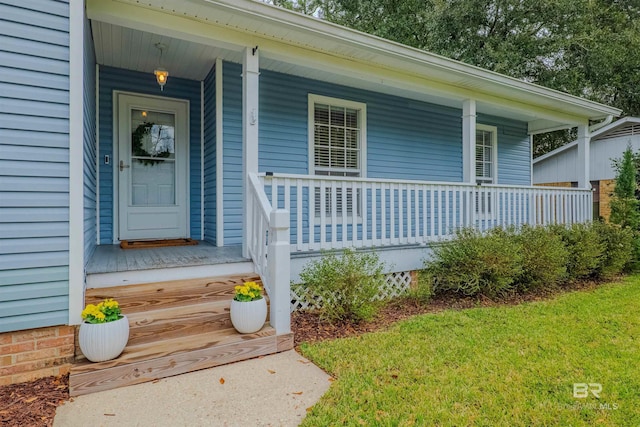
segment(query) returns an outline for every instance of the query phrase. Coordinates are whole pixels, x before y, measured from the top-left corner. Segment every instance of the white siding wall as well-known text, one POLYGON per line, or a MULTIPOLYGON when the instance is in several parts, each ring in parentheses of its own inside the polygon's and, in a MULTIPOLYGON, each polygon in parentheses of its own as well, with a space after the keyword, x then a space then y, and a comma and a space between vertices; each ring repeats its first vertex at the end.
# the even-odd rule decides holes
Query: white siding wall
POLYGON ((69 5, 66 1, 41 0, 34 1, 0 0, 0 332, 67 323, 68 318, 69 176, 69 5))
POLYGON ((577 147, 574 146, 556 155, 535 163, 533 169, 533 183, 538 184, 562 182, 573 182, 578 181, 577 156, 577 147))
MULTIPOLYGON (((612 165, 612 159, 620 158, 629 144, 634 152, 640 151, 640 135, 634 135, 592 140, 590 154, 590 181, 615 179, 615 171, 612 165)), ((578 182, 577 155, 577 148, 575 146, 534 164, 533 173, 533 184, 539 184, 561 182, 578 182)))
POLYGON ((612 166, 612 159, 621 158, 628 145, 631 145, 632 150, 636 152, 640 150, 640 135, 625 136, 600 140, 592 141, 591 146, 591 180, 606 180, 615 178, 615 171, 612 166))

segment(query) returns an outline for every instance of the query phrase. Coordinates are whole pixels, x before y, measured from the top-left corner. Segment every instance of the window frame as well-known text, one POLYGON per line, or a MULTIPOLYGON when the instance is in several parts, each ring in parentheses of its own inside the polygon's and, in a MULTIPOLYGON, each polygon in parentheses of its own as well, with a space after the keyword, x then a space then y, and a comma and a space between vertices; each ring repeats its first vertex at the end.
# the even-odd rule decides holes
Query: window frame
MULTIPOLYGON (((358 111, 359 145, 359 154, 358 158, 359 166, 359 176, 356 178, 366 178, 367 174, 367 108, 366 103, 308 93, 308 152, 309 162, 308 167, 309 175, 316 176, 342 178, 338 175, 317 175, 315 164, 315 104, 324 104, 337 107, 353 109, 358 111)), ((357 197, 356 208, 357 209, 356 218, 357 223, 361 223, 362 219, 362 214, 361 197, 358 193, 357 197)), ((315 218, 321 218, 317 208, 314 208, 315 218)), ((353 221, 353 213, 349 213, 347 216, 349 222, 353 221)), ((337 218, 338 223, 342 223, 342 216, 337 218)), ((327 223, 331 224, 331 218, 327 217, 327 223)))
MULTIPOLYGON (((490 132, 492 136, 491 146, 492 152, 492 158, 491 160, 492 164, 491 168, 492 174, 492 182, 485 182, 479 183, 477 173, 476 176, 476 185, 487 185, 498 184, 498 135, 497 137, 498 128, 494 126, 482 124, 476 124, 476 132, 479 131, 490 132)), ((477 160, 474 155, 474 167, 477 171, 477 160)), ((477 148, 477 134, 476 136, 475 143, 477 148)))
MULTIPOLYGON (((475 177, 476 185, 481 186, 489 186, 498 184, 498 128, 494 126, 482 124, 476 124, 475 146, 477 147, 477 131, 489 132, 491 135, 491 148, 492 152, 491 167, 491 174, 492 172, 491 182, 483 181, 478 180, 478 176, 475 177)), ((481 220, 490 220, 496 218, 498 207, 498 201, 489 195, 488 205, 483 209, 480 208, 480 204, 485 202, 478 199, 479 193, 476 196, 475 207, 475 211, 481 220)), ((477 171, 478 160, 474 155, 474 170, 477 171)))
MULTIPOLYGON (((325 104, 338 107, 354 109, 358 111, 358 116, 360 133, 359 144, 360 142, 359 155, 360 173, 359 178, 366 178, 367 174, 367 131, 367 108, 366 103, 308 93, 308 143, 309 163, 308 167, 309 175, 316 175, 315 158, 315 104, 325 104)), ((332 176, 330 175, 321 175, 324 176, 332 176)))

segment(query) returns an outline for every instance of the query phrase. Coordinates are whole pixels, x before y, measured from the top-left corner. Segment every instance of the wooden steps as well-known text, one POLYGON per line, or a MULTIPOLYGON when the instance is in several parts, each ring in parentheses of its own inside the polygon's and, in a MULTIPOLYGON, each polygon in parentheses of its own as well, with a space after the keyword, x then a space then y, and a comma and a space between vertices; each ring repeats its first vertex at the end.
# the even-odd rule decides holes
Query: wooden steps
POLYGON ((72 367, 70 375, 70 395, 75 396, 130 385, 274 353, 293 348, 292 334, 277 337, 275 331, 267 322, 261 330, 253 334, 238 334, 231 324, 229 314, 230 302, 234 295, 233 287, 248 280, 260 281, 257 277, 231 276, 222 278, 192 279, 188 280, 94 289, 87 289, 85 303, 96 303, 106 298, 113 298, 118 301, 130 324, 130 334, 127 346, 122 354, 116 359, 104 362, 93 363, 82 358, 72 367))

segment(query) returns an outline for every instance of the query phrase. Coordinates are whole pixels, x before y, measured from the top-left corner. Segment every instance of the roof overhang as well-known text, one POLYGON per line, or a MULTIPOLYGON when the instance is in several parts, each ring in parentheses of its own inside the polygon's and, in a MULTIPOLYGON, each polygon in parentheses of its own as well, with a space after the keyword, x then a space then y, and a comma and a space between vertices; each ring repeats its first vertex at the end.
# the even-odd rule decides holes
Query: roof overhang
POLYGON ((87 14, 92 20, 214 47, 220 56, 227 52, 226 59, 233 61, 240 50, 258 45, 261 57, 261 67, 317 79, 374 90, 459 108, 465 99, 475 99, 479 112, 513 118, 528 122, 530 134, 542 129, 566 127, 588 124, 589 120, 599 120, 610 115, 618 116, 622 113, 619 109, 489 71, 305 15, 252 0, 145 0, 144 4, 135 0, 87 0, 87 14))
MULTIPOLYGON (((630 123, 640 124, 640 117, 625 117, 620 119, 591 133, 590 136, 591 140, 593 140, 601 135, 603 135, 615 129, 623 126, 630 123)), ((532 160, 534 164, 538 163, 555 156, 576 146, 577 146, 578 142, 577 141, 573 141, 569 143, 557 148, 532 160)))

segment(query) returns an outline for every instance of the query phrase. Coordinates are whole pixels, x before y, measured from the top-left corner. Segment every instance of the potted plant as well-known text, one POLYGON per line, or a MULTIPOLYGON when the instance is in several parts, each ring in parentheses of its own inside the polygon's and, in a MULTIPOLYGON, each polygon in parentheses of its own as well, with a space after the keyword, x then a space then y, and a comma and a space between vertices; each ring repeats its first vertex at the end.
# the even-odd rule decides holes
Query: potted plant
POLYGON ((235 329, 240 333, 254 333, 261 329, 266 321, 267 309, 266 299, 262 296, 262 287, 254 281, 249 281, 241 285, 235 286, 235 294, 234 298, 231 302, 230 313, 231 321, 235 329))
POLYGON ((129 335, 129 323, 127 317, 122 314, 118 302, 112 299, 106 299, 96 305, 92 304, 87 305, 81 314, 83 322, 80 326, 79 333, 79 345, 82 352, 89 361, 96 362, 100 362, 116 358, 122 353, 128 341, 129 335))

